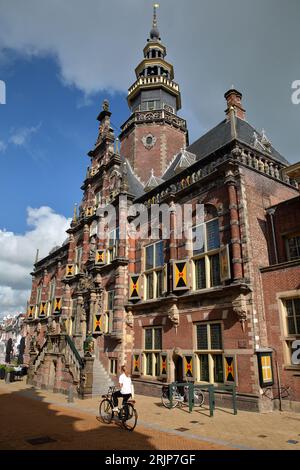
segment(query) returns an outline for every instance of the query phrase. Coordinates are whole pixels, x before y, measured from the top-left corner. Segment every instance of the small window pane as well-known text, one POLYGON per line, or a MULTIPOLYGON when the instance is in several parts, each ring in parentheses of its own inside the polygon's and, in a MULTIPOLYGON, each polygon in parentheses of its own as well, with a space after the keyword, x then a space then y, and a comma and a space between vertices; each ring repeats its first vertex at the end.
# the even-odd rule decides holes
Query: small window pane
POLYGON ((107 296, 107 309, 109 310, 113 310, 114 304, 114 291, 108 291, 107 296))
POLYGON ((288 316, 293 316, 293 301, 291 300, 287 300, 286 303, 287 316, 290 317, 288 316))
POLYGON ((153 286, 153 273, 149 273, 151 274, 146 275, 146 279, 147 295, 147 299, 153 299, 154 295, 153 286))
POLYGON ((197 349, 200 350, 204 350, 208 349, 208 344, 207 329, 207 325, 197 325, 197 349))
POLYGON ((155 376, 159 376, 160 374, 159 353, 155 353, 154 355, 155 363, 155 376))
POLYGON ((288 239, 289 255, 291 260, 294 259, 296 259, 300 257, 300 236, 296 236, 298 237, 292 237, 288 239))
POLYGON ((221 355, 213 355, 214 367, 214 382, 217 383, 221 383, 224 381, 223 374, 223 356, 221 355))
POLYGON ((157 271, 156 277, 157 275, 156 290, 156 298, 161 297, 163 293, 164 281, 164 273, 162 269, 161 271, 157 271))
POLYGON ((163 243, 164 242, 160 242, 155 244, 155 267, 162 267, 164 263, 163 243))
POLYGON ((296 334, 300 334, 300 316, 296 316, 296 334))
POLYGON ((211 286, 218 286, 221 284, 220 275, 220 269, 219 254, 217 254, 210 257, 210 261, 211 281, 211 286))
POLYGON ((206 224, 207 244, 207 251, 208 251, 219 248, 220 244, 219 235, 219 226, 218 219, 214 219, 206 224))
POLYGON ((206 354, 201 354, 200 356, 199 354, 200 366, 200 381, 207 382, 209 382, 209 372, 208 359, 208 355, 206 354))
POLYGON ((146 375, 152 375, 152 363, 153 365, 152 357, 152 353, 147 353, 146 356, 146 375))
POLYGON ((201 289, 206 288, 206 280, 205 263, 205 259, 203 258, 200 259, 195 261, 195 273, 196 285, 196 289, 201 289))
POLYGON ((294 299, 294 303, 295 315, 300 315, 300 299, 294 299))
POLYGON ((296 331, 294 318, 292 315, 292 317, 288 317, 287 319, 288 327, 288 334, 296 334, 296 331))
POLYGON ((200 254, 204 252, 204 224, 193 227, 192 232, 193 252, 194 255, 200 254))
POLYGON ((151 269, 154 267, 154 246, 152 245, 150 245, 146 247, 146 270, 151 269))
POLYGON ((211 349, 222 349, 222 340, 221 325, 219 324, 211 324, 210 327, 211 347, 211 349))
POLYGON ((157 350, 161 350, 162 348, 162 331, 159 327, 158 329, 154 329, 154 349, 157 350))
POLYGON ((147 350, 151 350, 153 349, 152 334, 152 329, 146 329, 145 332, 145 349, 147 350))

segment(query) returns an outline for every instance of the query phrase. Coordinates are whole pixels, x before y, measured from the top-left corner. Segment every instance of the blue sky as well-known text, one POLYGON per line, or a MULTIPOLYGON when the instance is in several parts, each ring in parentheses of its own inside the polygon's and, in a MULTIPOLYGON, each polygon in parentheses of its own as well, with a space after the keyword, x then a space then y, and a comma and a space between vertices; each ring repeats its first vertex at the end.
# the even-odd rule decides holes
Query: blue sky
MULTIPOLYGON (((127 89, 135 81, 134 70, 141 59, 152 22, 152 0, 0 0, 0 79, 7 83, 7 103, 0 108, 0 315, 24 310, 31 285, 30 273, 37 247, 43 257, 55 245, 62 243, 75 202, 80 202, 82 193, 80 189, 90 160, 86 154, 93 146, 97 136, 97 116, 104 98, 109 98, 112 114, 112 123, 118 128, 129 116, 126 100, 127 89)), ((292 163, 300 160, 299 139, 300 105, 293 105, 291 99, 293 82, 300 79, 299 42, 300 1, 294 0, 285 3, 280 0, 187 0, 161 0, 158 15, 158 24, 163 42, 167 47, 167 60, 174 64, 176 81, 181 86, 183 109, 179 112, 188 122, 190 142, 223 120, 225 107, 224 93, 233 85, 241 91, 247 119, 259 131, 264 128, 273 145, 292 163)))
POLYGON ((117 129, 128 116, 128 111, 125 94, 115 92, 113 96, 106 92, 98 93, 89 98, 87 104, 84 94, 74 86, 63 85, 57 64, 51 57, 39 58, 22 58, 8 52, 10 60, 1 70, 1 79, 6 82, 6 105, 0 106, 0 139, 7 148, 0 153, 1 170, 0 175, 1 193, 6 196, 0 198, 1 227, 20 233, 26 231, 26 207, 50 206, 55 211, 68 217, 72 214, 74 202, 79 202, 82 194, 80 188, 84 178, 89 159, 86 154, 93 146, 97 136, 97 124, 96 117, 100 110, 103 99, 108 97, 114 113, 112 120, 117 129))

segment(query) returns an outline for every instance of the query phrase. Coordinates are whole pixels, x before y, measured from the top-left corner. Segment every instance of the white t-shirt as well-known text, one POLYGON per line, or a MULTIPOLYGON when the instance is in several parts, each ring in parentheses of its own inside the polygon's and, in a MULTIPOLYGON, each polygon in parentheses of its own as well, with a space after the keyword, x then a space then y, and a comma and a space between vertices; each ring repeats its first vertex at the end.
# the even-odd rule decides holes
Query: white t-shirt
POLYGON ((121 385, 122 386, 120 392, 121 390, 121 394, 131 394, 131 378, 125 375, 127 374, 124 373, 122 374, 121 374, 119 378, 119 382, 121 385))

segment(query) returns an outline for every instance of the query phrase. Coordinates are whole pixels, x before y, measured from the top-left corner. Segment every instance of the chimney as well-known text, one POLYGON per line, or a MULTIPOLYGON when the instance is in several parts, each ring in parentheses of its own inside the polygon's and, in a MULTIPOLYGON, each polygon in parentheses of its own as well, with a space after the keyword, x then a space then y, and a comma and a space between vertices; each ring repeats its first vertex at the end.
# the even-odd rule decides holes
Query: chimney
POLYGON ((245 121, 246 114, 245 110, 242 106, 242 93, 232 87, 231 89, 226 92, 224 96, 227 102, 227 108, 225 112, 228 119, 230 119, 230 112, 231 108, 234 108, 236 116, 241 119, 245 121))

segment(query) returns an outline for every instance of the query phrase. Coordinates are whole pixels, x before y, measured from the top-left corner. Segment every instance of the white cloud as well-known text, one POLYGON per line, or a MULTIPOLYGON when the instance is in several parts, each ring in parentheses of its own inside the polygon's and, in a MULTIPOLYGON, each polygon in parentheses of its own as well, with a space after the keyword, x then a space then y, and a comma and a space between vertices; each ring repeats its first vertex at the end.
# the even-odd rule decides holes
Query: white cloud
MULTIPOLYGON (((190 116, 190 139, 198 138, 200 134, 223 119, 225 106, 223 95, 230 87, 232 83, 244 93, 244 102, 249 120, 259 128, 266 128, 275 146, 288 151, 287 157, 298 155, 298 127, 300 107, 291 105, 290 82, 300 78, 299 61, 293 59, 298 56, 298 20, 300 13, 300 2, 293 0, 283 12, 281 0, 251 0, 228 0, 224 2, 217 0, 163 0, 160 5, 158 23, 163 43, 167 46, 168 60, 175 65, 175 80, 181 85, 183 106, 182 115, 190 116)), ((134 80, 134 68, 142 57, 142 51, 151 27, 152 0, 63 0, 12 0, 0 0, 0 58, 13 50, 24 57, 51 56, 58 63, 62 82, 69 86, 75 86, 88 96, 100 90, 126 92, 134 80)), ((88 99, 83 98, 78 107, 88 104, 88 99)))
MULTIPOLYGON (((3 313, 14 313, 12 314, 24 313, 24 306, 26 306, 26 303, 30 294, 30 290, 26 289, 14 289, 8 286, 0 286, 0 301, 1 309, 3 313)), ((0 312, 0 317, 2 315, 0 312)))
POLYGON ((70 221, 63 216, 54 212, 50 207, 43 206, 39 208, 27 208, 27 224, 29 228, 24 234, 17 234, 4 230, 0 230, 0 316, 9 313, 15 313, 25 309, 30 291, 31 281, 30 273, 32 270, 37 248, 39 249, 40 257, 45 257, 55 245, 59 245, 65 240, 66 236, 65 230, 69 227, 70 221))
POLYGON ((33 134, 34 134, 38 131, 41 126, 41 124, 36 125, 38 126, 26 127, 20 128, 12 131, 12 134, 9 140, 9 142, 10 142, 17 146, 26 146, 29 142, 33 134))
POLYGON ((5 152, 6 148, 6 144, 1 140, 0 141, 0 153, 3 152, 5 152))

